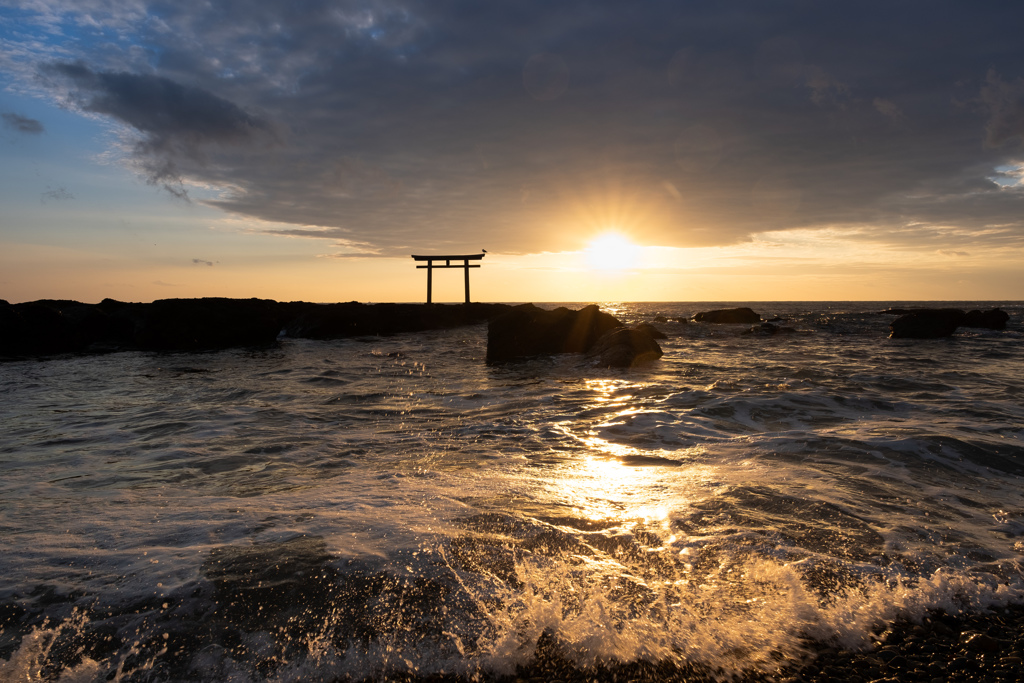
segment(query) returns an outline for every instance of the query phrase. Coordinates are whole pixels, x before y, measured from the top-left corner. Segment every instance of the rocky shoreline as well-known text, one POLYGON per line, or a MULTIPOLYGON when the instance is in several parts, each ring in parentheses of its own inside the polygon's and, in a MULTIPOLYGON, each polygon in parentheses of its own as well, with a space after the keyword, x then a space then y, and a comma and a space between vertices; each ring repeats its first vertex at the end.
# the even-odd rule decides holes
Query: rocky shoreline
POLYGON ((253 299, 203 298, 158 300, 151 303, 129 303, 106 299, 96 305, 67 300, 44 300, 15 304, 0 300, 0 357, 12 358, 45 356, 72 353, 97 353, 127 350, 179 351, 200 351, 273 344, 282 335, 295 338, 325 339, 396 334, 482 323, 508 310, 508 305, 480 303, 447 305, 435 304, 364 304, 356 302, 324 304, 253 299))
MULTIPOLYGON (((437 304, 279 302, 265 299, 202 298, 157 300, 151 303, 131 303, 105 299, 96 305, 69 300, 44 300, 15 304, 0 299, 0 360, 78 353, 100 353, 129 350, 164 351, 202 351, 272 345, 282 336, 321 340, 365 336, 378 336, 489 323, 487 363, 500 363, 556 353, 585 353, 604 367, 628 367, 661 357, 662 351, 655 340, 665 335, 648 322, 626 330, 622 322, 593 305, 575 311, 560 307, 550 311, 530 304, 515 305, 491 303, 437 304)), ((951 336, 959 326, 1005 330, 1009 315, 997 308, 988 311, 918 308, 885 310, 876 314, 898 316, 889 324, 890 338, 929 339, 951 336)), ((750 326, 744 333, 762 336, 797 332, 792 328, 777 325, 779 318, 766 321, 749 307, 700 312, 672 322, 720 325, 739 324, 750 326)), ((656 316, 654 322, 671 322, 667 318, 656 316)))

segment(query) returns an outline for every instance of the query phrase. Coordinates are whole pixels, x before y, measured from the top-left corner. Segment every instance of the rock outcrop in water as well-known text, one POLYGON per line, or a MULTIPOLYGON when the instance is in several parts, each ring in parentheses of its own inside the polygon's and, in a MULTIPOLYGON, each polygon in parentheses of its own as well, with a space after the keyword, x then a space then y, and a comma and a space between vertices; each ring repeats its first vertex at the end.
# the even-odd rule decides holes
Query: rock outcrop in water
POLYGON ((602 335, 623 326, 614 316, 599 310, 598 306, 591 305, 577 311, 562 307, 552 310, 542 309, 532 304, 522 304, 491 320, 488 327, 487 363, 497 363, 518 360, 536 356, 563 353, 587 353, 602 335))
POLYGON ((1000 330, 1005 330, 1007 322, 1009 321, 1009 314, 999 308, 995 308, 987 311, 972 310, 965 314, 961 326, 967 327, 1000 330))
POLYGON ((511 309, 509 305, 477 303, 449 305, 429 304, 388 304, 280 302, 262 299, 201 298, 157 300, 151 303, 128 303, 105 299, 96 305, 66 300, 43 300, 12 305, 0 299, 0 356, 17 357, 47 355, 63 353, 125 350, 198 351, 244 346, 259 346, 274 343, 283 330, 287 336, 320 339, 393 334, 481 323, 511 309))
POLYGON ((953 334, 964 318, 964 311, 957 309, 920 309, 905 313, 890 323, 890 338, 929 339, 948 337, 953 334))
POLYGON ((748 307, 740 307, 742 308, 722 309, 696 313, 693 317, 694 322, 703 322, 721 324, 748 324, 761 323, 761 316, 748 307))
POLYGON ((1004 330, 1009 319, 1009 315, 997 307, 987 311, 973 310, 966 312, 960 309, 950 308, 932 309, 924 308, 914 309, 889 309, 886 313, 900 315, 890 325, 890 338, 928 339, 950 337, 958 327, 967 327, 1000 330, 1004 330))
POLYGON ((596 341, 589 354, 597 359, 597 364, 603 367, 631 367, 660 358, 664 353, 647 328, 657 330, 649 325, 639 325, 635 328, 619 328, 606 333, 596 341))

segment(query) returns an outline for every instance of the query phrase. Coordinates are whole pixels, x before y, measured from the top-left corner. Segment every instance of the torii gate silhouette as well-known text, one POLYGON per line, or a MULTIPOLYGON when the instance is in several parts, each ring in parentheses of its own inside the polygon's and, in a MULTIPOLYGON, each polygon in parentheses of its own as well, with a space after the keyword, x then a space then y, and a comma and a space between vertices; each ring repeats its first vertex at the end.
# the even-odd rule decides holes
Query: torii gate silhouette
POLYGON ((417 269, 427 269, 427 296, 426 303, 432 303, 432 270, 438 268, 463 268, 465 281, 465 303, 470 303, 470 288, 469 269, 482 267, 478 264, 470 265, 470 261, 482 260, 485 253, 464 255, 411 255, 415 261, 426 261, 428 265, 418 265, 417 269), (434 261, 444 261, 445 265, 434 265, 434 261), (452 265, 451 261, 461 261, 464 263, 452 265))

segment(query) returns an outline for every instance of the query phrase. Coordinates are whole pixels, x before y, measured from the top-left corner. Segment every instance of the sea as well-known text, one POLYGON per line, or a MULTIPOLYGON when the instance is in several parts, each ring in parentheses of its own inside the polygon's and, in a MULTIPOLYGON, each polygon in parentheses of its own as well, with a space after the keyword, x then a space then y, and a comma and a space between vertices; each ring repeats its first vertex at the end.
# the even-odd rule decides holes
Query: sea
POLYGON ((582 673, 629 661, 698 668, 714 677, 774 676, 812 656, 816 646, 868 651, 888 625, 922 619, 934 610, 966 616, 1024 600, 1024 302, 602 302, 601 307, 626 323, 652 322, 665 333, 662 358, 630 369, 602 369, 586 356, 566 354, 501 365, 485 364, 487 325, 388 336, 321 341, 281 338, 275 346, 200 353, 116 352, 0 362, 0 681, 385 681, 450 676, 473 680, 513 680, 545 644, 582 673), (961 328, 950 339, 889 340, 887 308, 915 306, 1004 309, 1011 317, 1006 331, 961 328), (700 311, 744 305, 792 332, 749 334, 749 326, 677 322, 700 311))

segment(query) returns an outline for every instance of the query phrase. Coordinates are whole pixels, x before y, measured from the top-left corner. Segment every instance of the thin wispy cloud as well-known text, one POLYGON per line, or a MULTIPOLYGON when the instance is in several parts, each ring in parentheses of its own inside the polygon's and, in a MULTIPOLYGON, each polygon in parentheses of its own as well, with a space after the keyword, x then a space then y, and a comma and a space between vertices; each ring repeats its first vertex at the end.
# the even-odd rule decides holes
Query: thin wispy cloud
POLYGON ((74 195, 65 188, 63 187, 52 188, 48 187, 45 191, 41 193, 40 198, 41 203, 46 204, 51 202, 55 202, 70 200, 74 199, 74 195))

